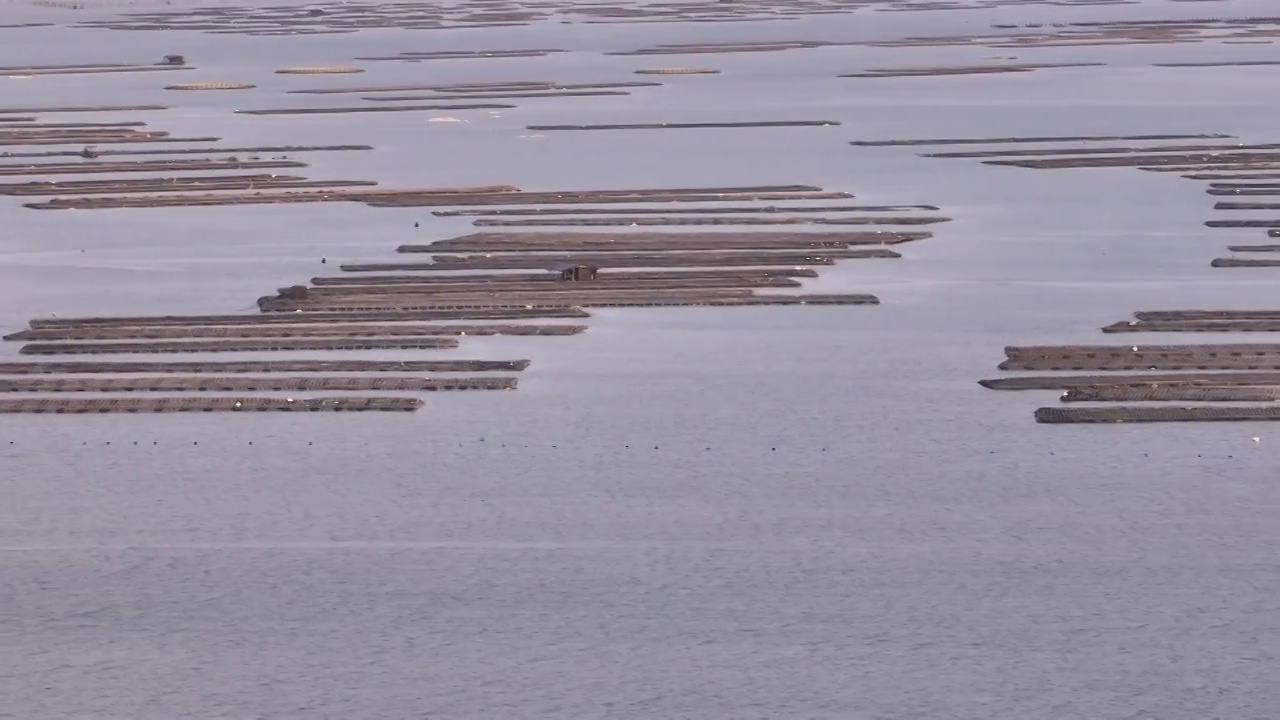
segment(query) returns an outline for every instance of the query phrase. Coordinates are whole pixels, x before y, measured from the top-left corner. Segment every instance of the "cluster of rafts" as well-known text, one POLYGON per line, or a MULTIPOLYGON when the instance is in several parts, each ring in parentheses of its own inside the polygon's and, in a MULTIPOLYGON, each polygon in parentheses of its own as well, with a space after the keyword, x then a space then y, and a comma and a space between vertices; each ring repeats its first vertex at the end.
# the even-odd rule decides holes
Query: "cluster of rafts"
MULTIPOLYGON (((1094 423, 1280 420, 1280 343, 1148 344, 1137 341, 1118 345, 1008 346, 1000 370, 1082 374, 1044 374, 983 380, 980 384, 995 390, 1060 390, 1060 405, 1040 408, 1034 414, 1041 423, 1094 423)), ((868 143, 905 145, 1034 143, 1051 146, 1031 149, 990 149, 930 153, 930 157, 979 159, 990 165, 1037 169, 1090 168, 1136 168, 1152 172, 1175 173, 1186 179, 1207 182, 1210 196, 1280 197, 1280 144, 1243 144, 1226 135, 1177 136, 1151 135, 1145 136, 946 139, 868 143), (1118 141, 1139 142, 1143 145, 1116 145, 1118 141)), ((1237 333, 1280 332, 1280 310, 1174 310, 1146 311, 1103 328, 1103 333, 1141 338, 1144 333, 1237 333)), ((1264 229, 1273 237, 1280 235, 1280 219, 1233 218, 1206 222, 1212 228, 1264 229)), ((1219 201, 1215 209, 1237 211, 1280 210, 1280 203, 1219 201)), ((1255 267, 1280 265, 1271 259, 1218 258, 1213 267, 1255 267)), ((1232 252, 1267 254, 1280 252, 1280 245, 1231 245, 1232 252)))

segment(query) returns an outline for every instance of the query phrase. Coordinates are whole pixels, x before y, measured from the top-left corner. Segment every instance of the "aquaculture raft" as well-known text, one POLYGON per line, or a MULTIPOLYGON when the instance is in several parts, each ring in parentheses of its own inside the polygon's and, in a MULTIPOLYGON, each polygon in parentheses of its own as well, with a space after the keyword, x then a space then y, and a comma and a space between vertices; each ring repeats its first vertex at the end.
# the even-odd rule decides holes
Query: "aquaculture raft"
POLYGON ((395 377, 262 377, 165 376, 128 378, 0 379, 0 392, 233 392, 370 391, 452 391, 475 390, 511 390, 517 387, 517 379, 509 377, 457 377, 453 378, 395 377))
POLYGON ((191 397, 176 398, 70 399, 0 399, 0 413, 49 413, 54 414, 195 412, 332 411, 414 411, 423 406, 423 401, 415 398, 391 397, 337 397, 298 399, 275 398, 191 397))
POLYGON ((1043 407, 1034 411, 1037 423, 1054 424, 1087 423, 1137 423, 1182 422, 1245 421, 1271 421, 1280 420, 1280 407, 1207 407, 1188 406, 1184 407, 1141 407, 1065 408, 1043 407))

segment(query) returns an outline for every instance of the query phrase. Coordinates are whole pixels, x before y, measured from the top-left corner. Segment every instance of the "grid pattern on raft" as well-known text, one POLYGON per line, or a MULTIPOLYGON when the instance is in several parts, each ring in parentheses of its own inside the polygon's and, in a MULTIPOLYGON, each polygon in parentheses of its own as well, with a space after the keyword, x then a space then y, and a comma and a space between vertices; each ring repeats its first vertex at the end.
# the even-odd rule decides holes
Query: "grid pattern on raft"
POLYGON ((120 354, 265 351, 405 349, 445 349, 457 347, 459 342, 453 338, 429 337, 425 338, 265 339, 250 339, 194 341, 169 341, 122 343, 34 343, 22 346, 20 353, 28 355, 91 354, 120 354))
POLYGON ((389 411, 412 412, 423 406, 423 401, 417 398, 387 397, 266 398, 204 397, 180 397, 176 398, 128 398, 96 399, 47 398, 35 399, 0 399, 0 414, 28 413, 33 414, 146 413, 189 412, 261 412, 265 411, 286 412, 345 411, 355 412, 372 411, 389 411))

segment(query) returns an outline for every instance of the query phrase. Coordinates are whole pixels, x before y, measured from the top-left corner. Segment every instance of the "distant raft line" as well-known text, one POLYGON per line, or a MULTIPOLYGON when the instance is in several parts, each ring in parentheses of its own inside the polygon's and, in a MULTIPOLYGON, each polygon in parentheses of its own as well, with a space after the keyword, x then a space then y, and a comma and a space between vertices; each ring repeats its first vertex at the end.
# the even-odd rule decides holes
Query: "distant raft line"
POLYGON ((1160 152, 1165 153, 1209 152, 1216 151, 1274 150, 1280 148, 1280 144, 1234 144, 1228 145, 1184 144, 1180 145, 1141 147, 1135 146, 1090 148, 1064 148, 973 151, 926 153, 921 157, 956 159, 969 159, 1101 155, 1122 155, 1160 152))
POLYGON ((363 338, 290 338, 211 340, 186 342, 168 341, 107 343, 32 343, 23 346, 18 352, 24 355, 110 354, 130 354, 215 352, 326 350, 423 349, 449 349, 458 347, 459 340, 449 337, 379 338, 363 338))
POLYGON ((288 399, 284 398, 184 397, 180 398, 70 399, 0 399, 0 413, 61 414, 171 412, 253 412, 276 411, 301 412, 332 411, 362 412, 367 411, 415 411, 424 405, 423 401, 415 398, 391 397, 344 397, 288 399))
POLYGON ((1280 407, 1271 406, 1259 407, 1144 407, 1133 407, 1069 408, 1039 408, 1034 412, 1037 423, 1056 424, 1079 423, 1144 423, 1165 422, 1280 421, 1280 407))
POLYGON ((56 145, 79 144, 90 145, 113 144, 168 143, 217 142, 222 138, 213 136, 183 138, 165 137, 155 133, 138 133, 133 135, 122 135, 88 136, 79 135, 72 137, 24 137, 20 138, 0 136, 0 146, 39 145, 56 145))
MULTIPOLYGON (((369 151, 375 148, 365 145, 337 145, 333 146, 277 146, 226 148, 212 147, 204 148, 152 149, 101 149, 95 151, 98 157, 115 156, 142 156, 231 153, 248 153, 252 154, 336 151, 369 151)), ((9 152, 4 157, 13 158, 82 157, 82 151, 43 151, 39 152, 9 152)))
POLYGON ((532 131, 578 131, 601 130, 636 130, 659 129, 711 129, 756 128, 809 127, 838 126, 842 124, 838 121, 824 120, 815 120, 811 121, 753 121, 731 122, 673 123, 600 124, 594 125, 530 125, 525 128, 532 131))
POLYGON ((1060 397, 1063 403, 1090 402, 1275 402, 1280 399, 1280 387, 1234 386, 1210 386, 1183 384, 1160 386, 1144 386, 1100 384, 1069 389, 1060 397))
POLYGON ((1121 375, 1110 374, 1106 375, 1032 376, 1008 377, 980 380, 979 384, 988 389, 1006 391, 1026 391, 1065 390, 1103 385, 1129 387, 1216 386, 1232 385, 1249 386, 1280 385, 1280 372, 1198 372, 1184 373, 1162 372, 1157 373, 1147 372, 1135 374, 1121 375))
POLYGON ((617 226, 698 226, 719 225, 728 226, 811 225, 921 225, 946 222, 949 218, 927 217, 838 217, 834 218, 788 217, 763 218, 757 217, 701 217, 621 216, 604 218, 540 218, 513 220, 497 219, 476 219, 472 225, 479 227, 564 227, 577 226, 594 227, 617 226))
POLYGON ((155 161, 157 165, 146 162, 103 163, 99 164, 76 163, 0 164, 0 176, 102 174, 150 172, 163 171, 179 172, 219 170, 283 169, 307 167, 307 163, 297 161, 275 160, 243 161, 208 160, 204 159, 189 161, 155 161))
POLYGON ((817 253, 694 253, 644 254, 611 253, 562 256, 551 255, 486 257, 482 256, 458 256, 454 261, 427 263, 377 263, 345 264, 339 267, 344 272, 371 272, 483 270, 526 269, 553 269, 573 264, 588 264, 603 268, 732 267, 769 266, 814 266, 835 264, 837 251, 839 259, 898 259, 901 255, 888 249, 875 249, 836 251, 817 253))
POLYGON ((6 114, 37 114, 70 113, 115 112, 153 111, 168 110, 169 106, 157 105, 123 105, 121 106, 77 106, 18 108, 0 108, 0 120, 6 114))
POLYGON ((533 50, 503 50, 481 51, 434 51, 404 52, 393 56, 359 57, 355 60, 366 61, 398 61, 421 60, 463 59, 542 57, 554 53, 562 53, 567 51, 559 49, 535 49, 533 50))
POLYGON ((510 377, 468 377, 434 378, 393 376, 389 377, 262 377, 163 376, 126 378, 68 378, 0 379, 0 393, 71 392, 297 392, 320 391, 407 391, 427 392, 485 390, 515 390, 518 380, 510 377))
POLYGON ((439 104, 417 105, 336 107, 279 109, 240 110, 234 111, 238 114, 266 116, 365 113, 426 111, 445 111, 493 109, 513 109, 516 105, 492 103, 488 104, 439 104))
POLYGON ((930 232, 886 231, 766 232, 746 233, 727 231, 701 231, 676 233, 656 232, 562 232, 533 231, 505 233, 480 232, 423 244, 405 244, 397 247, 397 253, 508 252, 611 252, 751 250, 785 250, 841 248, 852 246, 884 246, 926 239, 933 236, 930 232))
POLYGON ((269 326, 213 326, 91 327, 30 329, 6 335, 3 339, 11 341, 120 340, 139 340, 197 338, 372 338, 454 336, 487 336, 504 335, 517 336, 554 335, 563 336, 579 334, 587 329, 581 325, 470 324, 464 325, 418 325, 414 324, 372 325, 338 324, 313 326, 301 325, 269 326))
POLYGON ((1211 267, 1218 268, 1255 268, 1280 267, 1280 258, 1242 259, 1244 258, 1216 258, 1211 261, 1211 267))
POLYGON ((1151 320, 1121 321, 1102 328, 1102 332, 1109 334, 1147 332, 1280 332, 1280 318, 1272 319, 1224 320, 1151 320))
MULTIPOLYGON (((597 286, 605 290, 643 290, 753 288, 790 288, 802 286, 800 282, 790 277, 772 276, 738 277, 726 276, 636 280, 617 280, 599 279, 588 282, 464 282, 454 283, 440 282, 331 285, 322 285, 303 289, 307 298, 355 295, 408 294, 420 295, 450 293, 465 293, 580 292, 582 285, 597 286)), ((422 280, 448 280, 447 275, 422 280)), ((36 339, 28 336, 16 339, 36 339)))
POLYGON ((379 102, 393 102, 416 101, 508 99, 527 99, 550 98, 579 97, 614 97, 631 95, 627 92, 616 90, 585 90, 583 91, 524 92, 493 92, 438 95, 410 95, 370 96, 360 97, 362 101, 379 102))
POLYGON ((248 83, 224 82, 194 82, 190 83, 184 83, 166 86, 164 89, 168 90, 185 91, 219 91, 242 90, 255 89, 256 85, 248 83))
POLYGON ((982 138, 943 138, 900 140, 856 141, 848 143, 853 146, 870 147, 918 146, 927 145, 952 145, 1036 143, 1110 141, 1154 141, 1204 139, 1230 139, 1236 136, 1225 134, 1149 134, 1144 135, 1046 136, 982 138))
POLYGON ((866 212, 901 212, 914 210, 929 211, 939 211, 939 207, 928 205, 838 205, 834 206, 749 206, 694 208, 538 208, 433 211, 432 215, 439 217, 469 216, 482 217, 589 215, 613 215, 624 213, 631 215, 702 215, 759 213, 768 214, 799 213, 866 212))
POLYGON ((274 72, 277 74, 312 75, 317 74, 352 74, 364 72, 364 69, 352 66, 316 66, 314 67, 295 67, 279 69, 274 72))
POLYGON ((447 320, 499 320, 545 318, 582 318, 590 316, 585 310, 576 307, 560 308, 521 308, 416 311, 412 312, 357 313, 336 312, 320 313, 298 313, 274 316, 258 314, 240 315, 142 316, 66 318, 40 318, 31 320, 29 324, 32 329, 78 327, 123 327, 211 325, 275 325, 331 323, 413 322, 447 320))
POLYGON ((518 372, 526 370, 531 361, 525 359, 513 360, 424 360, 402 361, 372 360, 289 360, 166 362, 60 362, 0 363, 0 375, 103 374, 129 374, 152 373, 170 374, 235 373, 320 373, 325 372, 366 373, 509 372, 518 372))
MULTIPOLYGON (((376 286, 402 284, 427 285, 469 283, 491 287, 502 287, 508 284, 536 284, 540 285, 563 284, 560 273, 552 271, 533 272, 507 272, 436 275, 405 274, 395 275, 322 276, 310 278, 313 285, 324 287, 331 286, 376 286)), ((774 268, 750 269, 710 269, 633 271, 600 269, 595 282, 602 283, 652 281, 694 281, 708 279, 752 280, 776 278, 817 277, 817 272, 809 268, 774 268)))
POLYGON ((244 194, 176 195, 152 195, 144 197, 108 196, 89 198, 53 198, 47 202, 25 203, 24 207, 43 210, 144 208, 151 207, 202 207, 256 204, 287 204, 325 202, 362 202, 374 207, 407 207, 478 206, 535 204, 613 204, 636 203, 714 202, 849 199, 853 195, 842 192, 778 193, 736 193, 710 192, 699 194, 685 192, 620 194, 610 192, 562 193, 513 192, 514 188, 491 192, 480 189, 453 189, 429 188, 419 190, 335 191, 321 192, 256 192, 244 194))
POLYGON ((348 94, 394 92, 453 92, 462 93, 485 92, 520 92, 572 90, 623 89, 661 86, 661 83, 651 82, 575 83, 562 83, 542 81, 513 81, 511 82, 428 84, 380 86, 364 86, 297 90, 289 91, 290 94, 348 94))
POLYGON ((197 193, 202 192, 225 191, 336 188, 367 187, 378 185, 373 181, 284 179, 267 177, 258 179, 240 180, 210 180, 191 182, 179 180, 151 184, 118 182, 97 186, 63 188, 57 183, 41 186, 2 188, 0 195, 31 197, 52 195, 69 196, 90 196, 120 193, 133 194, 144 194, 158 192, 197 193))
MULTIPOLYGON (((573 303, 593 307, 661 307, 694 306, 723 307, 772 305, 855 305, 878 304, 879 300, 874 295, 859 294, 769 295, 723 296, 705 292, 698 294, 680 296, 669 294, 658 297, 636 297, 606 296, 573 303)), ((307 309, 307 301, 268 301, 263 308, 265 312, 291 313, 301 309, 307 309)), ((459 300, 435 303, 425 300, 411 303, 412 307, 432 308, 437 307, 468 307, 468 302, 459 300)), ((535 305, 535 307, 565 307, 552 300, 547 300, 545 305, 535 305)), ((367 308, 376 309, 377 303, 371 303, 367 308)), ((492 306, 498 303, 488 303, 480 306, 492 306)), ((518 303, 527 307, 529 303, 518 303)))

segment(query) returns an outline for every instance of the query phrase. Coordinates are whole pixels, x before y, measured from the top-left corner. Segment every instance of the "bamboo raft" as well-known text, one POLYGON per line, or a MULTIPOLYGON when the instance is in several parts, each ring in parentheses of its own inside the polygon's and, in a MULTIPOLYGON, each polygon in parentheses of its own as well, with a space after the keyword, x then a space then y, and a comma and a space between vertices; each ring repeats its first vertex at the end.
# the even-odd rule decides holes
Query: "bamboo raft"
POLYGON ((513 109, 517 106, 506 104, 491 104, 436 104, 381 106, 336 107, 291 108, 244 110, 234 111, 238 114, 264 116, 305 115, 397 112, 513 109))
POLYGON ((458 347, 458 340, 450 337, 414 337, 410 338, 278 338, 183 341, 166 341, 103 343, 32 343, 23 346, 19 352, 25 355, 139 354, 166 353, 325 350, 432 349, 445 349, 458 347))
POLYGON ((538 232, 476 233, 426 244, 407 244, 398 246, 397 253, 471 252, 478 253, 519 252, 607 252, 760 250, 823 250, 853 246, 884 246, 926 239, 933 235, 927 232, 904 232, 877 231, 873 232, 760 232, 756 233, 724 232, 647 233, 633 232, 538 232))
POLYGON ((1265 203, 1249 202, 1220 201, 1214 204, 1214 209, 1219 210, 1280 210, 1280 203, 1264 202, 1265 203))
POLYGON ((0 393, 75 392, 296 392, 319 391, 413 391, 418 392, 492 390, 514 390, 517 386, 516 378, 492 376, 437 378, 395 376, 387 377, 316 377, 312 376, 282 377, 165 376, 160 377, 108 378, 70 378, 0 379, 0 393))
POLYGON ((1225 258, 1216 258, 1211 261, 1211 267, 1220 268, 1270 267, 1280 267, 1280 259, 1273 258, 1259 259, 1225 258))
MULTIPOLYGON (((316 286, 352 286, 417 285, 428 286, 467 283, 478 285, 498 285, 536 283, 540 286, 563 283, 560 273, 543 271, 539 272, 506 272, 475 274, 437 275, 402 275, 314 277, 310 281, 316 286)), ((673 281, 724 280, 748 282, 766 281, 771 279, 810 278, 817 277, 817 272, 808 268, 754 269, 659 270, 655 271, 601 271, 594 282, 603 284, 640 281, 673 281)))
POLYGON ((1231 139, 1235 136, 1224 134, 1148 134, 1144 135, 1105 135, 1008 137, 988 138, 943 138, 900 140, 856 141, 848 143, 853 146, 872 147, 916 146, 929 145, 970 145, 1036 143, 1131 141, 1153 141, 1215 139, 1231 139))
POLYGON ((1084 402, 1274 402, 1280 399, 1280 387, 1178 385, 1158 386, 1108 385, 1094 385, 1073 388, 1066 391, 1060 399, 1065 403, 1084 402))
MULTIPOLYGON (((1206 227, 1217 228, 1280 228, 1280 220, 1269 219, 1267 220, 1213 220, 1205 222, 1206 227)), ((1276 194, 1280 194, 1280 190, 1277 190, 1276 194)))
POLYGON ((1269 406, 1259 407, 1161 407, 1140 406, 1136 407, 1038 408, 1034 413, 1037 423, 1056 424, 1079 423, 1129 423, 1184 422, 1251 421, 1269 421, 1280 420, 1280 407, 1269 406))
POLYGON ((0 195, 27 196, 66 194, 71 195, 86 195, 116 193, 187 192, 202 192, 228 190, 335 187, 360 187, 375 186, 377 182, 342 180, 311 181, 297 176, 243 175, 226 177, 208 176, 197 178, 167 178, 136 180, 121 180, 15 183, 0 184, 0 195))
POLYGON ((21 146, 81 144, 88 145, 146 143, 176 143, 217 142, 222 138, 210 136, 176 138, 167 136, 167 133, 137 133, 130 135, 94 135, 72 134, 56 137, 16 136, 0 137, 0 146, 21 146))
POLYGON ((1135 346, 1131 348, 1111 346, 1084 346, 1005 348, 1008 359, 999 366, 1002 370, 1100 371, 1111 370, 1280 370, 1280 344, 1232 344, 1228 345, 1135 346))
POLYGON ((1280 332, 1280 318, 1274 319, 1229 320, 1149 320, 1121 321, 1102 328, 1102 332, 1110 334, 1140 332, 1280 332))
POLYGON ((1179 373, 1171 372, 1149 373, 1127 374, 1007 377, 981 380, 979 384, 991 390, 1012 391, 1066 390, 1104 385, 1108 386, 1141 388, 1179 386, 1280 386, 1280 372, 1199 372, 1179 373))
POLYGON ((1149 153, 1178 153, 1215 151, 1280 150, 1280 144, 1183 144, 1177 145, 1145 147, 1135 146, 1091 148, 1061 148, 943 152, 922 154, 920 157, 958 159, 969 159, 1101 155, 1127 155, 1149 153))
POLYGON ((1080 156, 1033 160, 985 160, 984 164, 1035 169, 1098 168, 1197 164, 1211 165, 1265 162, 1271 163, 1280 162, 1280 152, 1224 152, 1220 153, 1188 154, 1139 154, 1119 156, 1080 156))
POLYGON ((298 161, 268 160, 237 161, 202 159, 189 161, 152 161, 109 163, 83 163, 0 164, 0 176, 37 175, 100 174, 167 171, 174 172, 217 170, 281 169, 307 167, 306 163, 298 161))
POLYGON ((705 215, 761 213, 766 214, 790 213, 876 212, 937 211, 941 208, 930 205, 839 205, 835 206, 751 206, 692 208, 514 208, 433 211, 432 215, 439 217, 485 217, 585 215, 614 215, 624 212, 630 215, 705 215))
MULTIPOLYGON (((334 145, 332 146, 270 146, 223 148, 214 147, 194 148, 100 149, 96 151, 98 157, 128 156, 149 156, 233 153, 260 155, 275 153, 324 152, 362 151, 373 150, 373 146, 361 145, 334 145)), ((41 158, 64 157, 82 157, 81 151, 63 150, 64 151, 8 152, 3 156, 7 158, 41 158)), ((286 156, 274 159, 288 159, 286 156)))
POLYGON ((585 125, 530 125, 525 128, 531 131, 578 131, 601 130, 638 130, 661 129, 717 129, 815 127, 838 126, 842 124, 838 121, 828 120, 813 120, 811 121, 744 121, 736 122, 656 123, 605 124, 585 125))
MULTIPOLYGON (((348 296, 403 295, 446 295, 487 293, 491 294, 504 293, 608 292, 620 290, 647 290, 656 291, 680 289, 773 288, 792 288, 801 286, 800 282, 792 278, 779 276, 762 276, 751 278, 720 277, 646 280, 602 280, 563 282, 471 282, 449 283, 436 282, 416 284, 404 283, 388 283, 372 285, 328 285, 306 288, 304 298, 319 298, 348 296)), ((282 293, 281 296, 299 296, 298 292, 282 293)), ((446 276, 434 279, 448 280, 446 276)))
POLYGON ((962 75, 987 74, 1024 73, 1042 69, 1087 67, 1096 67, 1104 65, 1103 63, 1026 63, 1022 64, 961 66, 884 68, 872 69, 862 72, 836 75, 840 78, 895 78, 918 77, 936 77, 962 75))
POLYGON ((1276 252, 1280 252, 1280 245, 1274 244, 1266 244, 1262 245, 1234 245, 1228 246, 1228 250, 1232 252, 1270 253, 1276 252))
POLYGON ((621 216, 604 218, 537 218, 513 220, 499 219, 476 219, 472 225, 484 227, 552 227, 575 226, 601 227, 606 226, 680 226, 731 225, 754 226, 783 225, 921 225, 946 222, 949 218, 927 217, 848 217, 826 218, 802 217, 694 217, 621 216))
POLYGON ((498 92, 529 92, 571 90, 624 89, 643 87, 657 87, 662 83, 637 81, 602 83, 563 83, 544 81, 506 81, 508 82, 395 85, 369 86, 357 86, 296 90, 289 91, 290 94, 314 94, 318 95, 399 92, 434 92, 453 93, 498 92))
POLYGON ((191 412, 336 411, 414 411, 423 406, 423 401, 415 398, 387 397, 271 398, 199 397, 174 398, 72 399, 63 398, 47 399, 0 399, 0 413, 54 414, 191 412))
POLYGON ((573 90, 569 91, 539 92, 503 92, 455 93, 428 95, 361 96, 362 101, 379 102, 433 101, 444 100, 456 101, 461 100, 524 99, 578 97, 606 97, 629 96, 629 92, 618 90, 573 90))
POLYGON ((18 108, 0 108, 0 115, 11 114, 30 114, 35 115, 46 114, 112 112, 129 112, 146 111, 169 110, 168 106, 154 105, 125 105, 123 106, 62 106, 18 108))
POLYGON ((56 362, 0 363, 0 375, 101 374, 124 374, 147 373, 173 374, 236 373, 420 373, 459 372, 520 372, 527 368, 531 361, 522 360, 423 360, 401 361, 375 360, 297 360, 163 362, 56 362))
POLYGON ((17 341, 140 340, 211 338, 371 338, 460 336, 566 336, 583 333, 587 327, 580 325, 466 324, 462 325, 297 325, 182 326, 53 328, 25 330, 5 336, 4 340, 17 341))
POLYGON ((673 267, 819 266, 835 264, 836 259, 897 259, 902 255, 886 249, 877 248, 853 250, 831 250, 818 254, 786 253, 693 253, 639 254, 611 253, 562 255, 456 256, 444 262, 422 263, 376 263, 341 265, 343 272, 429 271, 529 269, 557 269, 568 265, 587 264, 603 268, 638 267, 658 268, 673 267))
POLYGON ((457 51, 423 51, 405 52, 391 56, 369 57, 357 57, 358 61, 379 61, 383 60, 392 61, 420 60, 459 59, 492 58, 517 58, 540 57, 555 53, 563 53, 568 51, 558 49, 532 49, 526 50, 457 51))
MULTIPOLYGON (((774 305, 859 305, 880 303, 875 296, 862 294, 792 295, 746 295, 715 291, 704 291, 683 295, 672 292, 660 294, 649 291, 640 296, 600 293, 584 298, 573 296, 562 298, 552 296, 536 301, 519 296, 501 299, 466 300, 461 298, 433 300, 429 298, 423 299, 350 301, 323 305, 325 309, 348 308, 352 310, 376 310, 384 308, 411 309, 490 307, 542 307, 551 308, 577 306, 588 307, 651 307, 706 306, 720 307, 774 305)), ((302 301, 262 299, 260 306, 264 312, 290 313, 318 309, 316 301, 302 301)))
POLYGON ((358 313, 296 313, 285 316, 265 316, 260 314, 240 315, 144 316, 62 318, 42 318, 30 320, 31 329, 82 327, 125 327, 215 325, 272 325, 395 322, 418 322, 452 320, 504 320, 546 318, 585 318, 590 314, 577 307, 551 308, 520 308, 420 311, 410 312, 358 313))

